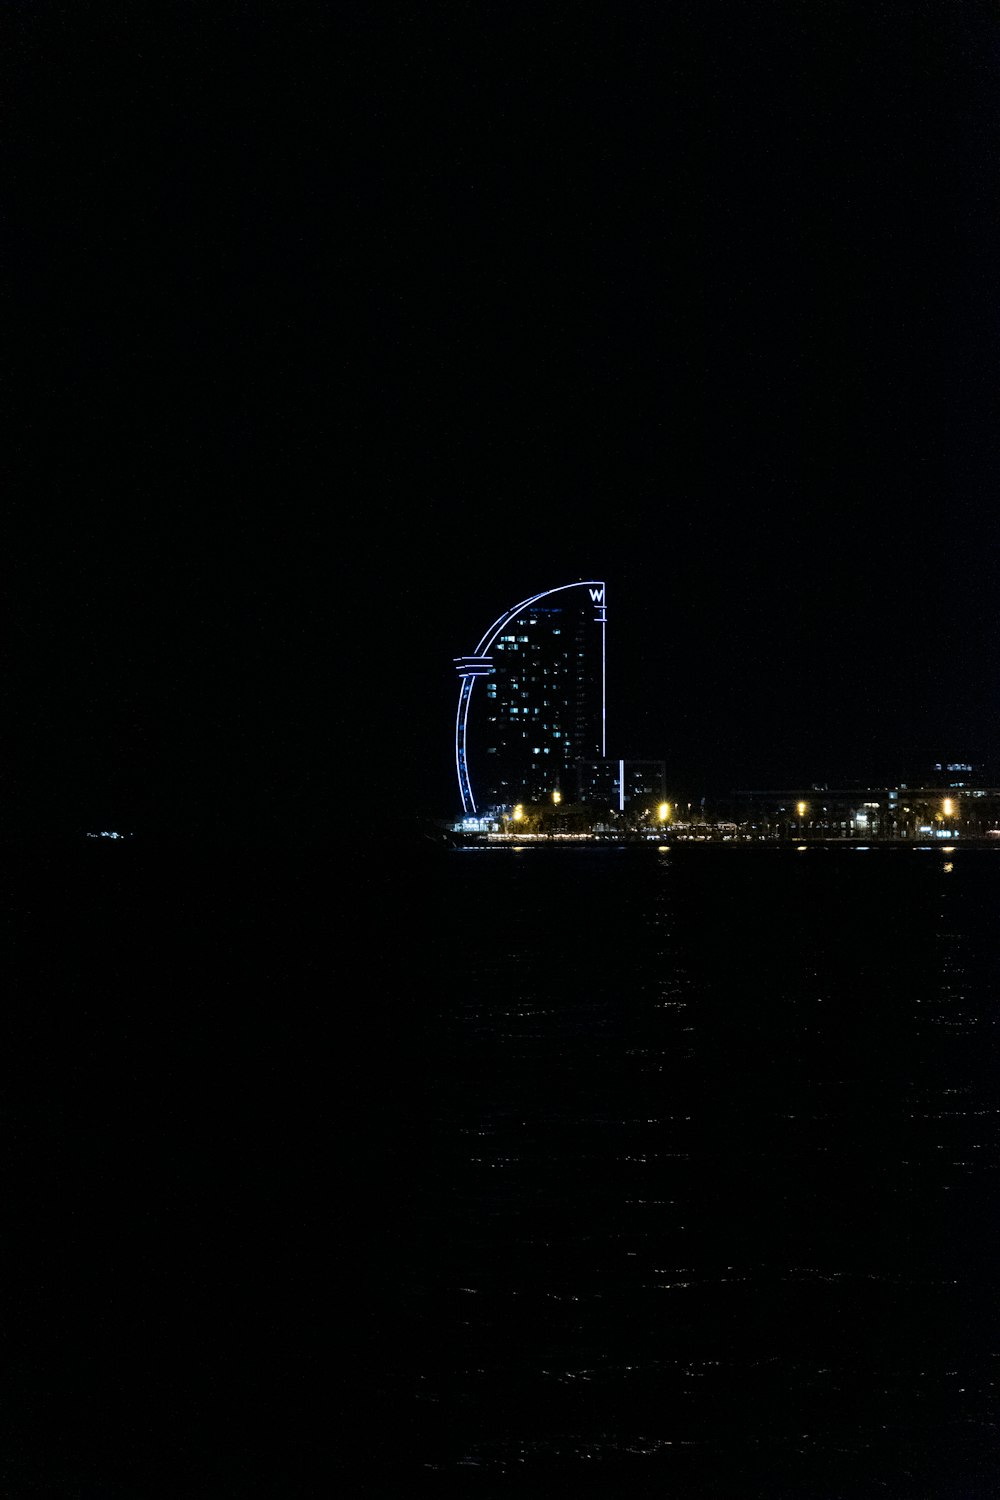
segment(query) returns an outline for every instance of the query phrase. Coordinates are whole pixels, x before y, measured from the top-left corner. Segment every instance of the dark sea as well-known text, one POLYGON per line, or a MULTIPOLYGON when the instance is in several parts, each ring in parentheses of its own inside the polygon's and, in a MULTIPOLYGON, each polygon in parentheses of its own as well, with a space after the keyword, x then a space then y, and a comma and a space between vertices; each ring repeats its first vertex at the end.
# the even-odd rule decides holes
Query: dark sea
POLYGON ((974 849, 643 846, 449 850, 389 842, 373 850, 230 856, 106 847, 31 862, 12 872, 6 901, 12 977, 2 1032, 0 1494, 12 1497, 547 1495, 975 1500, 1000 1494, 1000 856, 974 849))

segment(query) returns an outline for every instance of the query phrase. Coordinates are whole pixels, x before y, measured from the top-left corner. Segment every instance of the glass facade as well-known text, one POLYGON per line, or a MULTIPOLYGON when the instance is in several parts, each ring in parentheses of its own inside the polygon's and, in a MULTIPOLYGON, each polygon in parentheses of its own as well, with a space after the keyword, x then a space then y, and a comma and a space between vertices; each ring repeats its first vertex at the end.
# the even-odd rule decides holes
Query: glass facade
POLYGON ((556 793, 572 801, 577 793, 576 762, 603 755, 605 730, 604 644, 606 613, 604 584, 591 581, 567 586, 533 597, 502 617, 480 642, 475 655, 456 659, 461 683, 456 731, 456 765, 466 814, 549 800, 556 793))

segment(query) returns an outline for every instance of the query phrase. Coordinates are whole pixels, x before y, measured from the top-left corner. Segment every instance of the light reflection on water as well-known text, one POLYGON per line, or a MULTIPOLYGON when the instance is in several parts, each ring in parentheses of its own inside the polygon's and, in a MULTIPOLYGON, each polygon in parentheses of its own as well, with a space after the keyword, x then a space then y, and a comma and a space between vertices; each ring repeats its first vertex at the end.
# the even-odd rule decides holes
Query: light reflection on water
POLYGON ((683 850, 668 862, 609 850, 528 851, 515 867, 505 851, 443 869, 435 895, 464 934, 459 971, 425 958, 426 991, 437 995, 421 1065, 426 1079, 413 1116, 415 1237, 407 1305, 420 1333, 408 1388, 435 1416, 415 1423, 413 1463, 446 1470, 468 1465, 579 1484, 581 1464, 600 1463, 606 1486, 674 1482, 686 1494, 709 1494, 720 1463, 734 1463, 771 1495, 802 1495, 823 1478, 856 1495, 910 1471, 916 1493, 988 1494, 975 1486, 1000 1469, 994 1406, 1000 1331, 995 1279, 1000 1120, 995 913, 1000 892, 1000 861, 965 850, 944 869, 875 848, 871 862, 790 860, 788 851, 683 850))

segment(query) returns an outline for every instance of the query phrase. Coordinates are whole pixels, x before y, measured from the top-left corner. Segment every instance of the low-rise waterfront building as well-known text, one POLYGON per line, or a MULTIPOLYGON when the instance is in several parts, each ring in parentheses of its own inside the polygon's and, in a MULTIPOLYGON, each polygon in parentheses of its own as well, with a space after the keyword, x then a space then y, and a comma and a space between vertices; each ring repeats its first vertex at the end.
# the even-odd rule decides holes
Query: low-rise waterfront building
POLYGON ((577 761, 576 770, 577 801, 593 808, 612 808, 621 811, 634 802, 641 800, 663 801, 666 796, 666 764, 663 760, 601 758, 577 761))

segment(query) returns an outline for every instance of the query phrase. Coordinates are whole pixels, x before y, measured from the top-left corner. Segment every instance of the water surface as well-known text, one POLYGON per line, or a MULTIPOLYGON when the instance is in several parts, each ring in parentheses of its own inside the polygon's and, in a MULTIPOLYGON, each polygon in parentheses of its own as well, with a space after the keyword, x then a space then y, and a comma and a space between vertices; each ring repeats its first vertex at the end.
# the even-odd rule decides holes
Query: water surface
POLYGON ((522 849, 456 851, 414 887, 404 932, 412 956, 405 1127, 388 1153, 401 1191, 384 1260, 386 1387, 399 1423, 397 1456, 414 1483, 492 1491, 697 1494, 987 1496, 1000 1484, 996 1381, 1000 1380, 998 965, 999 860, 990 852, 921 849, 522 849))

